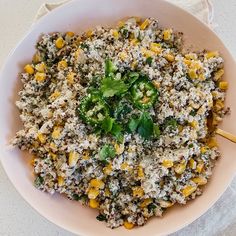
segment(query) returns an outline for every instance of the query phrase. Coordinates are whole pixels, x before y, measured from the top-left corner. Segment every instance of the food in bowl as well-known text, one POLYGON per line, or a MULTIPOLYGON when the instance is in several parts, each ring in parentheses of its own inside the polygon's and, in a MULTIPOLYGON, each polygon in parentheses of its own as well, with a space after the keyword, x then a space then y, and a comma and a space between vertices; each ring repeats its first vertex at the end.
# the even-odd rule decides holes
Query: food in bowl
POLYGON ((184 204, 202 193, 202 186, 208 183, 216 160, 220 155, 214 135, 214 131, 229 109, 224 109, 225 92, 229 84, 221 79, 224 73, 223 59, 217 51, 187 52, 183 50, 182 33, 160 28, 157 20, 150 18, 142 21, 136 16, 120 22, 116 28, 98 27, 79 36, 72 32, 44 34, 36 46, 36 52, 31 63, 24 67, 25 72, 20 75, 24 87, 19 93, 20 97, 16 104, 20 111, 20 117, 23 123, 23 129, 18 132, 12 144, 32 153, 36 187, 41 190, 53 194, 57 192, 65 195, 70 199, 99 210, 98 220, 105 221, 108 227, 115 228, 123 225, 128 229, 145 224, 151 216, 161 216, 166 209, 176 204, 184 204))

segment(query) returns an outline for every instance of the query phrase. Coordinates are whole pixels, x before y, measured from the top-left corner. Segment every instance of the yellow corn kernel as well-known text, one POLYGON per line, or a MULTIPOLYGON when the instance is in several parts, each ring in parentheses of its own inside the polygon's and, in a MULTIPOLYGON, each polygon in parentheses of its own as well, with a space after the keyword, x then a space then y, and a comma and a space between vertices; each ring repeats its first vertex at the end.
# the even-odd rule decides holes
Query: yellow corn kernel
POLYGON ((178 131, 181 132, 183 131, 184 127, 183 125, 178 125, 178 131))
POLYGON ((219 88, 222 90, 227 90, 228 88, 228 82, 225 81, 221 81, 219 84, 219 88))
POLYGON ((201 161, 197 164, 196 171, 196 172, 201 173, 202 173, 204 167, 204 163, 201 161))
POLYGON ((193 178, 192 181, 198 185, 205 185, 207 183, 207 179, 203 177, 195 177, 197 178, 193 178))
POLYGON ((128 56, 126 52, 124 51, 122 52, 120 52, 119 55, 120 59, 124 61, 125 60, 126 60, 128 56))
POLYGON ((138 45, 139 41, 136 39, 132 39, 130 42, 130 44, 134 46, 138 45))
POLYGON ((172 160, 163 160, 162 165, 167 168, 171 168, 174 164, 172 160))
POLYGON ((201 62, 199 61, 192 61, 190 67, 190 68, 194 70, 198 70, 202 68, 201 62))
POLYGON ((160 201, 159 202, 161 207, 164 208, 168 208, 174 205, 173 204, 173 203, 169 201, 162 200, 160 201))
POLYGON ((46 64, 43 62, 40 63, 35 66, 35 69, 39 72, 45 72, 46 68, 46 64))
POLYGON ((199 80, 201 81, 205 81, 206 79, 204 72, 203 74, 202 72, 199 76, 199 80))
POLYGON ((209 148, 213 148, 218 146, 217 140, 214 138, 210 138, 207 143, 209 148))
POLYGON ((149 25, 150 24, 150 20, 149 19, 145 19, 145 21, 140 25, 140 29, 143 30, 145 30, 149 25))
POLYGON ((203 154, 207 152, 207 147, 203 146, 200 148, 200 152, 203 154))
POLYGON ((35 75, 35 77, 36 81, 41 82, 43 82, 46 78, 46 74, 45 73, 37 72, 35 75))
POLYGON ((86 33, 87 38, 91 38, 93 35, 93 31, 92 30, 88 30, 86 33))
POLYGON ((91 199, 96 199, 96 198, 99 194, 100 193, 99 189, 91 188, 90 188, 88 192, 88 198, 91 199))
POLYGON ((46 136, 44 134, 40 133, 38 133, 37 137, 39 141, 43 144, 46 143, 46 136))
POLYGON ((33 59, 32 58, 33 63, 39 63, 41 60, 41 58, 38 52, 34 54, 33 59))
POLYGON ((68 83, 71 84, 75 83, 74 82, 74 80, 76 73, 72 72, 69 72, 66 78, 68 83))
POLYGON ((192 62, 191 61, 191 60, 184 58, 183 61, 185 65, 190 66, 192 62))
POLYGON ((138 167, 138 171, 137 174, 138 172, 138 177, 141 178, 142 178, 146 175, 144 175, 143 167, 139 165, 138 167))
POLYGON ((190 69, 192 70, 189 70, 188 74, 191 79, 196 79, 197 77, 197 75, 196 70, 190 69))
POLYGON ((134 227, 134 224, 127 221, 124 221, 124 226, 125 228, 130 230, 131 229, 134 227))
POLYGON ((217 81, 219 80, 223 77, 224 73, 224 69, 219 69, 214 75, 214 80, 217 81))
POLYGON ((49 154, 53 160, 56 160, 57 159, 57 155, 55 153, 51 152, 49 152, 49 154))
POLYGON ((197 54, 193 53, 188 53, 190 54, 186 54, 185 57, 186 59, 191 60, 197 60, 197 54))
POLYGON ((191 127, 196 128, 198 127, 198 122, 194 120, 195 121, 193 121, 189 123, 191 127))
POLYGON ((131 65, 132 69, 135 69, 137 66, 138 65, 138 61, 136 60, 134 61, 133 61, 131 65))
POLYGON ((76 164, 79 158, 79 154, 77 152, 73 151, 69 153, 69 157, 68 161, 69 167, 74 167, 76 164))
POLYGON ((121 170, 125 170, 129 169, 129 164, 126 162, 125 162, 121 164, 121 170))
POLYGON ((224 102, 220 100, 216 100, 215 105, 215 109, 218 111, 222 110, 223 108, 224 110, 224 102))
POLYGON ((82 158, 83 160, 87 160, 91 157, 89 157, 89 152, 90 151, 86 150, 84 151, 83 152, 82 158))
POLYGON ((105 186, 103 181, 98 179, 91 179, 90 182, 90 186, 93 188, 99 189, 103 189, 104 187, 105 186))
POLYGON ((70 31, 65 34, 69 37, 73 37, 75 34, 76 33, 70 31))
POLYGON ((54 100, 59 97, 60 97, 61 93, 60 92, 56 90, 55 92, 51 94, 50 98, 53 100, 54 100))
POLYGON ((35 162, 35 157, 33 157, 30 161, 30 165, 34 166, 35 162))
POLYGON ((150 50, 155 53, 158 54, 160 54, 162 52, 161 45, 160 43, 150 43, 150 50))
POLYGON ((187 197, 192 194, 192 193, 196 191, 197 187, 195 186, 189 186, 191 185, 187 186, 182 190, 182 194, 186 197, 187 197))
POLYGON ((61 60, 63 61, 58 62, 58 67, 57 65, 58 70, 62 70, 68 67, 68 65, 66 61, 65 60, 61 60))
POLYGON ((160 87, 160 82, 156 81, 152 81, 152 82, 157 89, 161 88, 160 87))
POLYGON ((95 209, 99 207, 99 202, 98 201, 94 199, 90 199, 89 204, 90 207, 95 209))
POLYGON ((117 24, 118 27, 120 28, 124 26, 125 25, 124 21, 119 21, 117 24))
POLYGON ((124 144, 120 144, 120 145, 116 143, 115 143, 114 147, 117 155, 119 155, 123 153, 124 151, 124 144))
POLYGON ((205 54, 205 58, 208 59, 215 57, 218 57, 219 56, 219 52, 217 51, 213 51, 209 52, 205 54))
POLYGON ((154 56, 154 53, 152 51, 145 48, 142 48, 141 51, 144 57, 146 57, 146 58, 154 56))
POLYGON ((142 197, 144 195, 144 191, 142 187, 133 187, 132 191, 133 189, 133 196, 136 197, 142 197))
POLYGON ((172 62, 176 59, 175 58, 172 54, 167 54, 164 56, 167 61, 172 62))
POLYGON ((63 127, 57 126, 55 127, 54 128, 52 134, 52 138, 55 139, 59 139, 61 134, 62 128, 63 127))
POLYGON ((196 161, 195 160, 191 158, 189 161, 189 165, 191 169, 195 169, 196 167, 196 161))
POLYGON ((54 150, 58 149, 57 148, 55 144, 56 143, 51 142, 50 144, 50 148, 54 150))
POLYGON ((145 208, 146 207, 154 201, 150 198, 148 198, 144 200, 143 201, 140 206, 141 208, 145 208))
POLYGON ((60 187, 64 185, 64 178, 62 176, 58 176, 57 180, 58 182, 58 186, 60 187))
POLYGON ((113 33, 114 38, 117 39, 119 38, 119 32, 117 30, 113 30, 112 35, 113 33))
POLYGON ((65 42, 63 38, 61 37, 57 38, 57 40, 55 42, 56 47, 59 49, 63 48, 65 44, 65 42))
POLYGON ((105 167, 103 169, 104 174, 109 175, 112 171, 112 164, 110 163, 105 167))
POLYGON ((24 71, 29 74, 31 75, 34 74, 34 69, 31 65, 27 64, 24 68, 24 71))
POLYGON ((110 189, 105 189, 104 193, 106 197, 110 196, 111 194, 109 190, 110 189))
POLYGON ((175 171, 177 174, 181 174, 185 171, 186 167, 186 163, 180 163, 175 167, 175 171))
POLYGON ((166 29, 168 30, 164 30, 163 33, 163 39, 166 41, 170 40, 172 35, 172 30, 170 29, 166 29))

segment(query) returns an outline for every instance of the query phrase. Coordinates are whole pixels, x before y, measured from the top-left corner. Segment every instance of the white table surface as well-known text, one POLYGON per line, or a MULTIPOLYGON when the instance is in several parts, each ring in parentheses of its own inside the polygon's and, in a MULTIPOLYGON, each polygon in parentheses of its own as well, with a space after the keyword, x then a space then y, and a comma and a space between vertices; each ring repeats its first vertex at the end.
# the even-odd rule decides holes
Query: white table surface
MULTIPOLYGON (((0 166, 0 236, 57 236, 72 236, 72 234, 49 222, 41 216, 25 202, 15 189, 8 179, 1 165, 0 166)), ((0 0, 0 68, 2 67, 5 59, 10 51, 28 30, 33 20, 36 13, 40 6, 45 0, 0 0)), ((204 215, 189 226, 171 236, 214 236, 218 236, 222 235, 229 236, 236 236, 236 177, 231 185, 217 203, 204 215)), ((212 0, 215 11, 214 23, 218 25, 216 29, 217 34, 222 38, 226 45, 231 51, 235 59, 236 57, 236 0, 212 0)), ((60 2, 57 0, 50 0, 46 2, 60 2)))

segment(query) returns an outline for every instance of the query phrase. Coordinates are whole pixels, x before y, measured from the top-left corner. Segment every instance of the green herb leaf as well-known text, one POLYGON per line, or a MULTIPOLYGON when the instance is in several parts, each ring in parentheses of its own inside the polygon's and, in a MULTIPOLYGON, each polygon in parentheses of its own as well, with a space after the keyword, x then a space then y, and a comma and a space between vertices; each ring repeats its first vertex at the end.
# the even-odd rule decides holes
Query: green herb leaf
POLYGON ((164 124, 164 128, 170 127, 172 130, 177 128, 178 124, 176 119, 174 118, 169 117, 165 119, 164 124))
POLYGON ((118 68, 113 64, 111 60, 107 59, 105 61, 105 76, 108 76, 115 73, 116 72, 118 68))
POLYGON ((123 26, 120 30, 120 31, 124 38, 129 38, 129 33, 128 29, 124 28, 123 26))
POLYGON ((153 127, 153 133, 155 138, 159 138, 161 133, 160 130, 160 126, 155 124, 153 127))
POLYGON ((149 207, 147 207, 149 212, 151 212, 157 208, 157 206, 153 203, 152 203, 147 206, 149 207))
POLYGON ((121 120, 119 119, 124 119, 125 115, 127 115, 130 111, 131 113, 132 109, 131 106, 126 103, 120 102, 115 109, 114 116, 116 119, 121 120))
POLYGON ((140 119, 138 118, 133 118, 129 121, 128 126, 128 127, 131 132, 135 132, 137 129, 139 125, 140 121, 140 119))
POLYGON ((151 117, 148 113, 144 112, 141 117, 140 122, 138 126, 138 130, 137 130, 140 136, 144 138, 144 139, 148 139, 152 136, 153 132, 153 121, 151 117))
POLYGON ((123 130, 121 125, 117 123, 114 123, 112 128, 111 133, 114 137, 115 135, 115 137, 119 143, 122 143, 124 138, 124 136, 122 132, 122 130, 123 130))
POLYGON ((121 80, 117 80, 110 77, 105 77, 101 82, 101 92, 102 92, 104 97, 113 97, 115 95, 120 95, 124 93, 128 90, 128 86, 121 80))
POLYGON ((114 120, 114 119, 110 117, 106 117, 102 122, 102 129, 107 133, 111 131, 113 126, 114 120))
POLYGON ((101 161, 105 161, 109 158, 114 158, 115 156, 115 150, 113 146, 109 144, 105 144, 102 148, 99 153, 100 159, 101 161))
POLYGON ((39 187, 43 184, 44 180, 43 177, 39 176, 37 176, 34 181, 34 186, 38 188, 39 187))
POLYGON ((102 214, 100 214, 95 218, 99 221, 106 221, 106 217, 102 214))
POLYGON ((153 59, 152 57, 148 57, 146 60, 146 63, 150 66, 151 66, 153 59))

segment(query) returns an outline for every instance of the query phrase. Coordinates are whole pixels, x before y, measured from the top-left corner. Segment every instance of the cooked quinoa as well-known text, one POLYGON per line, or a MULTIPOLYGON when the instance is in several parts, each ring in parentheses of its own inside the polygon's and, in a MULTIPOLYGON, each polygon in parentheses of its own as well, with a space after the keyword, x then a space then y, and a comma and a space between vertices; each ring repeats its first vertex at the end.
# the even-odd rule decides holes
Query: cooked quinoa
POLYGON ((129 18, 128 20, 119 22, 117 27, 113 28, 98 27, 79 36, 72 32, 44 34, 36 46, 36 52, 31 63, 25 66, 24 71, 20 76, 24 88, 19 93, 20 99, 16 102, 24 128, 16 134, 13 144, 32 153, 36 188, 51 194, 60 193, 83 204, 99 210, 98 220, 105 221, 108 227, 115 228, 123 225, 128 229, 145 224, 151 216, 161 216, 166 209, 176 204, 184 204, 202 193, 201 187, 207 183, 211 175, 215 161, 220 155, 214 135, 216 127, 228 110, 224 108, 225 92, 228 83, 221 79, 224 73, 223 66, 223 59, 218 52, 210 52, 205 50, 198 52, 183 52, 182 33, 160 28, 157 20, 149 18, 142 22, 137 18, 129 18), (99 104, 91 108, 82 104, 89 100, 89 96, 95 96, 99 104), (90 120, 95 119, 95 123, 90 120))

